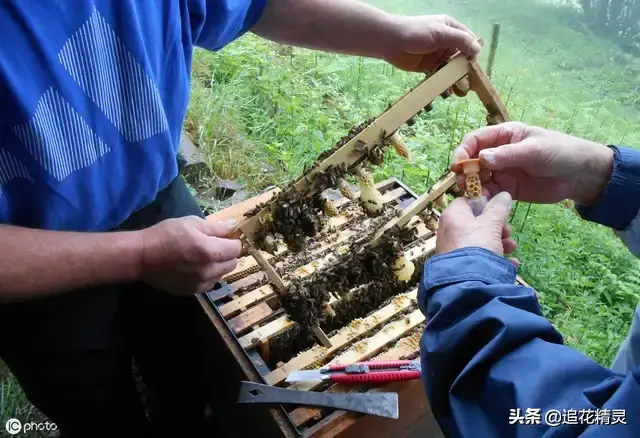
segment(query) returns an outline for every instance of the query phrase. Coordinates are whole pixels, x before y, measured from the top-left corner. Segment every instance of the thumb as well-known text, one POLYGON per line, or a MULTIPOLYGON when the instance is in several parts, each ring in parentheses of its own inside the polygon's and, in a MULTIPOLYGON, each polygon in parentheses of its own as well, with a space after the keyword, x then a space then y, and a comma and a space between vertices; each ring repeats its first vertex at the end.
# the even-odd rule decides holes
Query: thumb
POLYGON ((509 168, 527 167, 539 160, 540 151, 535 142, 528 139, 520 142, 482 150, 478 153, 483 165, 490 170, 500 170, 509 168))
POLYGON ((499 193, 488 202, 483 211, 482 216, 498 221, 502 224, 506 222, 511 212, 512 204, 512 197, 508 192, 504 191, 499 193))
POLYGON ((439 49, 458 49, 466 56, 476 56, 481 51, 481 47, 472 34, 463 30, 445 25, 443 25, 436 28, 433 42, 434 46, 439 49))

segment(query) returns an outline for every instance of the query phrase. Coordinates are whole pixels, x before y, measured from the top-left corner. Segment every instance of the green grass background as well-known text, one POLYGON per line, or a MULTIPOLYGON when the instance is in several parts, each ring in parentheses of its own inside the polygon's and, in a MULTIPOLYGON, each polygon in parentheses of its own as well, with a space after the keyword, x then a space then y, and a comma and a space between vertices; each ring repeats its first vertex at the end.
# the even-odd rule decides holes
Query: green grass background
MULTIPOLYGON (((295 177, 323 151, 331 146, 353 126, 379 113, 422 79, 421 75, 402 72, 380 61, 315 52, 304 49, 282 47, 248 34, 217 53, 198 50, 194 59, 192 93, 185 129, 204 153, 208 167, 194 188, 205 191, 217 178, 242 180, 254 194, 295 177)), ((604 143, 640 147, 640 96, 640 60, 624 54, 613 45, 588 34, 571 2, 539 2, 532 0, 376 0, 370 2, 395 13, 418 14, 447 13, 468 25, 488 43, 479 60, 485 66, 493 22, 502 24, 492 80, 514 119, 555 129, 604 143)), ((555 205, 516 204, 511 220, 519 245, 520 275, 540 292, 542 309, 571 345, 607 367, 628 330, 640 289, 640 265, 609 229, 580 220, 568 202, 555 205)), ((401 129, 413 156, 409 164, 391 154, 375 175, 377 180, 394 175, 421 193, 447 168, 451 151, 466 133, 485 124, 484 111, 474 94, 467 97, 436 101, 434 111, 417 119, 416 125, 401 129)), ((7 418, 15 417, 25 421, 40 416, 30 405, 7 370, 0 372, 0 431, 7 418)))

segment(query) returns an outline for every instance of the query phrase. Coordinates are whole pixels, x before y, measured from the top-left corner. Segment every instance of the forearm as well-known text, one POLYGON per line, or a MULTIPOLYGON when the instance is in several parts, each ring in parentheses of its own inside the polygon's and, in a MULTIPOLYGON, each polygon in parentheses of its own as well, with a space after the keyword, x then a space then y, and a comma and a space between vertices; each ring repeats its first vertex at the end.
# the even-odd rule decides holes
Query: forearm
MULTIPOLYGON (((551 409, 563 410, 630 409, 640 401, 640 392, 633 375, 621 376, 596 363, 577 351, 564 345, 561 336, 541 313, 534 292, 530 289, 515 284, 515 272, 510 264, 485 250, 466 249, 435 257, 427 261, 419 295, 420 306, 428 321, 421 343, 421 351, 426 387, 433 413, 447 436, 488 436, 513 437, 535 432, 539 437, 550 427, 544 424, 544 415, 551 409), (540 409, 541 426, 525 425, 519 430, 509 422, 511 409, 519 409, 523 416, 527 409, 540 409)), ((577 426, 559 426, 571 435, 596 427, 584 423, 577 426)), ((627 418, 630 430, 638 430, 638 421, 627 418)))
POLYGON ((140 268, 140 256, 142 249, 142 240, 137 232, 94 233, 63 232, 39 230, 0 225, 0 301, 22 300, 71 290, 82 287, 107 283, 132 281, 136 279, 140 268))
POLYGON ((393 48, 397 46, 398 34, 395 16, 369 5, 353 0, 270 0, 261 18, 252 30, 256 34, 279 43, 346 54, 381 58, 385 58, 393 52, 393 48))

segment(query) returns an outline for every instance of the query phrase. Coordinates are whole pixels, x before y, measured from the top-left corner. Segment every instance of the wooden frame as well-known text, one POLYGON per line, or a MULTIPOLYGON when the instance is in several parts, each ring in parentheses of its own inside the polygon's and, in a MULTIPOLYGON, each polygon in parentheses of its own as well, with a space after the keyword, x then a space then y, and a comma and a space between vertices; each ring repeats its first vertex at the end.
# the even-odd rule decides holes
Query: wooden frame
MULTIPOLYGON (((408 290, 366 316, 328 335, 318 326, 315 331, 318 343, 270 369, 269 365, 269 342, 296 325, 277 304, 281 293, 286 293, 287 284, 278 273, 280 260, 287 257, 287 248, 280 246, 274 254, 267 254, 256 248, 252 242, 261 219, 274 204, 277 196, 292 190, 314 192, 313 173, 322 171, 331 165, 342 164, 351 167, 358 165, 369 150, 386 138, 396 133, 401 126, 450 89, 461 98, 473 91, 487 110, 488 124, 503 123, 510 120, 507 110, 476 60, 457 55, 453 57, 433 75, 423 80, 365 128, 283 192, 273 191, 208 217, 209 221, 234 218, 240 222, 233 235, 242 237, 250 254, 240 260, 237 269, 225 277, 230 293, 199 296, 198 300, 247 380, 274 385, 283 385, 288 372, 331 363, 344 363, 374 358, 391 359, 414 358, 418 353, 418 340, 424 317, 416 305, 416 288, 408 290), (266 201, 267 205, 254 216, 243 220, 243 214, 256 205, 266 201)), ((327 414, 317 409, 301 408, 290 410, 269 408, 271 418, 284 436, 324 437, 343 436, 384 436, 411 428, 413 423, 420 423, 439 437, 439 429, 430 413, 421 380, 388 385, 382 388, 331 386, 324 391, 340 392, 348 390, 375 391, 392 388, 399 393, 401 418, 391 422, 340 411, 327 414)), ((397 227, 415 227, 417 238, 405 252, 409 259, 429 257, 435 249, 435 228, 440 212, 434 202, 451 192, 455 184, 455 175, 448 171, 422 196, 417 195, 395 178, 376 184, 386 203, 396 203, 401 211, 398 216, 377 228, 370 243, 375 244, 387 230, 397 227), (428 216, 435 219, 435 225, 423 219, 428 216)), ((290 275, 305 277, 327 264, 326 252, 349 246, 348 241, 358 232, 350 228, 354 222, 338 215, 329 221, 339 230, 334 241, 323 242, 311 251, 312 261, 291 268, 290 275)), ((298 383, 292 387, 299 390, 319 390, 318 385, 298 383)), ((334 201, 337 208, 346 209, 353 201, 343 198, 334 201)), ((333 305, 340 300, 335 296, 328 305, 333 305)), ((519 277, 518 284, 526 285, 519 277)))

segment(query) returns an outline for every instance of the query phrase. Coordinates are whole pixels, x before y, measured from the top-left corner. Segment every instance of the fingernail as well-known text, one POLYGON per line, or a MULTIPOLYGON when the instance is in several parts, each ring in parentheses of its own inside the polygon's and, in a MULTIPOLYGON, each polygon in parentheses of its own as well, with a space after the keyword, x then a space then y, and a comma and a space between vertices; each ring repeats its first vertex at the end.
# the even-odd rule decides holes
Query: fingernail
POLYGON ((454 150, 452 158, 452 164, 456 164, 460 161, 464 159, 466 154, 466 151, 460 146, 454 150))
POLYGON ((471 47, 474 53, 479 53, 481 50, 481 46, 477 41, 473 41, 471 47))
POLYGON ((480 152, 479 156, 485 161, 489 164, 493 165, 496 164, 497 159, 496 158, 495 152, 490 150, 484 150, 480 152))
POLYGON ((512 197, 511 197, 510 193, 506 192, 507 191, 503 191, 499 193, 494 197, 495 201, 506 206, 507 205, 511 205, 512 201, 512 197))

